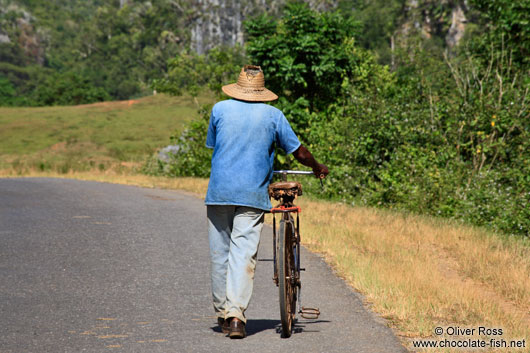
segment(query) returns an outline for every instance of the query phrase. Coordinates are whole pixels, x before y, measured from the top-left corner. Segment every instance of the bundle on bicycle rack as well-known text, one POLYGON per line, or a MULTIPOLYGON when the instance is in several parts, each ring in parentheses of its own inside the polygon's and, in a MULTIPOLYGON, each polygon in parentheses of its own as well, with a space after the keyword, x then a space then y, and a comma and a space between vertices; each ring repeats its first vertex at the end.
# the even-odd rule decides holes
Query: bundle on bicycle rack
POLYGON ((295 197, 302 195, 302 187, 300 183, 295 181, 285 181, 283 182, 277 182, 269 185, 268 191, 270 196, 271 197, 276 200, 279 201, 283 199, 282 205, 286 207, 292 207, 295 197))

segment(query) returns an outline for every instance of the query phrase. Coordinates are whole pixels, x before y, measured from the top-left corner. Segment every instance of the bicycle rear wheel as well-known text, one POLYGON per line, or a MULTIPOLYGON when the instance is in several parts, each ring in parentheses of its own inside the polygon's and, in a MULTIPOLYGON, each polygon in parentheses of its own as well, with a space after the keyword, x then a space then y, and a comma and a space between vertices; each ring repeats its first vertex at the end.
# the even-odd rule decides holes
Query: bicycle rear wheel
POLYGON ((280 221, 277 256, 278 262, 279 296, 280 310, 282 329, 282 337, 287 338, 291 336, 293 324, 296 312, 297 284, 298 272, 296 268, 295 253, 297 247, 294 227, 294 223, 290 215, 287 219, 283 219, 280 221))

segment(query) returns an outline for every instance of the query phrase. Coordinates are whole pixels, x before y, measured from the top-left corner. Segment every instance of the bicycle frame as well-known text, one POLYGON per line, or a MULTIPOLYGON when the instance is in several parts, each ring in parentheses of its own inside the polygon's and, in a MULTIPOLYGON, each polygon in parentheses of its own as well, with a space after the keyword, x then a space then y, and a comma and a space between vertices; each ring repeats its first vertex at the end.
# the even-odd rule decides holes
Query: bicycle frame
MULTIPOLYGON (((291 240, 297 250, 293 252, 294 262, 294 270, 292 274, 295 278, 289 278, 291 285, 297 288, 296 293, 296 299, 298 306, 298 312, 303 317, 307 319, 316 319, 320 314, 319 308, 306 308, 301 305, 301 284, 300 271, 305 271, 300 266, 300 250, 301 246, 300 223, 300 218, 301 208, 292 203, 293 199, 286 201, 286 197, 281 197, 280 204, 270 210, 273 215, 273 259, 274 267, 273 282, 279 287, 278 264, 278 256, 277 252, 278 246, 276 219, 276 213, 281 214, 280 223, 280 233, 281 231, 281 223, 284 222, 284 227, 289 224, 294 234, 291 240), (296 223, 293 215, 296 214, 296 223)), ((281 170, 273 173, 282 175, 282 181, 287 182, 287 174, 308 175, 313 175, 312 171, 301 171, 281 170)))
MULTIPOLYGON (((301 211, 300 207, 296 206, 294 207, 276 208, 272 208, 271 212, 273 215, 273 257, 274 269, 273 280, 278 287, 278 284, 277 255, 276 251, 277 247, 276 230, 276 213, 281 213, 283 219, 287 222, 293 223, 293 218, 291 214, 296 213, 296 223, 291 225, 295 232, 295 241, 297 244, 297 253, 295 253, 296 274, 299 275, 300 269, 300 247, 301 239, 299 230, 300 228, 299 218, 299 214, 301 211)), ((295 284, 300 288, 300 279, 299 277, 295 279, 295 284)))
MULTIPOLYGON (((273 280, 278 287, 277 261, 276 247, 277 249, 276 228, 276 220, 275 213, 282 213, 284 221, 290 221, 290 213, 296 213, 296 226, 292 225, 295 231, 295 238, 297 245, 297 252, 295 261, 296 265, 296 273, 299 274, 300 270, 300 247, 301 239, 299 229, 299 214, 301 211, 300 207, 293 205, 293 207, 285 207, 282 202, 278 206, 271 209, 271 213, 273 214, 273 251, 274 271, 273 280)), ((281 174, 282 178, 282 181, 287 181, 287 174, 304 175, 311 175, 314 173, 310 171, 279 170, 277 171, 273 171, 274 174, 281 174)), ((300 289, 300 278, 297 278, 295 283, 300 289)))

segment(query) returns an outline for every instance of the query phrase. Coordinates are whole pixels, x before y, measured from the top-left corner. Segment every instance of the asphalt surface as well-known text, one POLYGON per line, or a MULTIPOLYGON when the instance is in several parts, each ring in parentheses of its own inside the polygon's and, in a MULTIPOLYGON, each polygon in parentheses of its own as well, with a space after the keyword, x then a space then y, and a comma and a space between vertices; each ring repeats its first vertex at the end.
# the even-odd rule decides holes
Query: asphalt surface
POLYGON ((180 192, 73 180, 42 178, 21 178, 17 179, 0 179, 0 352, 244 352, 406 352, 381 319, 366 310, 361 297, 336 276, 320 257, 303 250, 301 260, 307 270, 302 275, 302 301, 305 306, 319 307, 322 314, 318 320, 299 319, 291 339, 281 339, 277 288, 272 281, 271 229, 265 226, 260 246, 253 298, 248 311, 247 338, 243 340, 229 340, 216 326, 210 291, 208 245, 203 201, 180 192))

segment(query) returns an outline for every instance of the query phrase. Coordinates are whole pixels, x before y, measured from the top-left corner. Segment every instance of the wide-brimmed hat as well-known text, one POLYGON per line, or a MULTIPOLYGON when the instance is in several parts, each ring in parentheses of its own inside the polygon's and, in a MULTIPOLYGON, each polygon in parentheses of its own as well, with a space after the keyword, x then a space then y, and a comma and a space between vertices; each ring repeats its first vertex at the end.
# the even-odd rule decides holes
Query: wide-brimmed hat
POLYGON ((238 78, 237 83, 226 85, 222 87, 222 91, 229 96, 241 100, 253 102, 261 102, 274 101, 279 97, 271 91, 265 88, 265 81, 263 72, 260 66, 249 65, 245 65, 242 69, 238 78))

